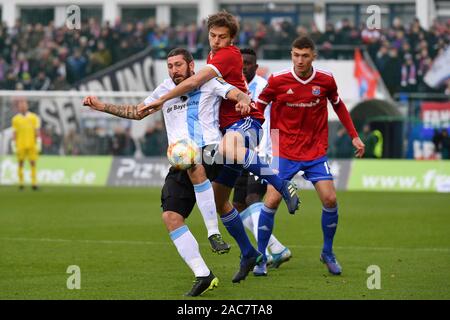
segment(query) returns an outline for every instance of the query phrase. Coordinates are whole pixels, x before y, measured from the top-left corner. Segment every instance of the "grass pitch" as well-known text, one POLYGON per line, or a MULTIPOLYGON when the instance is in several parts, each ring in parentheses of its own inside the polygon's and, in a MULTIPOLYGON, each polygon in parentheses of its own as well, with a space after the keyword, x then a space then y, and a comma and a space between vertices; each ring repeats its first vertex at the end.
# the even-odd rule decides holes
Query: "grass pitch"
MULTIPOLYGON (((13 187, 0 187, 0 299, 193 299, 182 296, 192 286, 193 275, 178 254, 167 233, 160 217, 160 189, 128 188, 44 188, 36 193, 28 189, 22 192, 13 187), (81 274, 81 290, 69 290, 66 284, 70 274, 65 272, 70 265, 80 266, 81 274)), ((188 226, 198 240, 203 257, 220 281, 217 289, 195 299, 276 299, 280 300, 315 299, 450 299, 450 196, 446 194, 416 193, 384 193, 338 192, 340 221, 335 241, 335 252, 343 268, 343 276, 331 276, 319 261, 322 239, 320 219, 321 206, 314 191, 301 191, 302 208, 294 217, 288 214, 284 204, 277 214, 274 232, 278 239, 292 250, 293 259, 276 270, 270 269, 268 277, 256 278, 251 274, 244 282, 232 285, 231 278, 238 268, 239 252, 237 245, 220 222, 223 237, 234 246, 228 255, 217 256, 210 251, 205 230, 199 213, 196 208, 187 221, 188 226), (367 268, 372 265, 379 266, 381 271, 381 290, 367 288, 367 268)))

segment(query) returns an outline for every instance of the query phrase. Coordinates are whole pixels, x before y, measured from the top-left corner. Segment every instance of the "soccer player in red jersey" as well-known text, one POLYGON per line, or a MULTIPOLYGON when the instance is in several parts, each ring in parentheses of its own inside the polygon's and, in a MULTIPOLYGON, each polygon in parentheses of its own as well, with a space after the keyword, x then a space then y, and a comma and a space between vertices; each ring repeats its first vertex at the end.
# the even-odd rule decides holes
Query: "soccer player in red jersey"
MULTIPOLYGON (((326 155, 328 144, 328 120, 327 101, 330 101, 339 119, 352 139, 352 143, 356 150, 356 157, 362 157, 365 147, 358 135, 348 111, 345 105, 338 95, 336 83, 332 74, 314 67, 312 63, 316 56, 315 45, 309 37, 300 37, 295 40, 292 45, 291 57, 293 64, 292 68, 271 75, 268 80, 268 84, 258 97, 257 106, 261 111, 271 102, 271 128, 279 131, 279 146, 273 148, 274 156, 273 162, 278 169, 280 178, 290 180, 300 171, 304 171, 304 178, 312 182, 322 203, 322 228, 324 240, 324 245, 320 259, 327 267, 330 273, 337 275, 341 274, 342 270, 333 253, 332 246, 338 222, 338 208, 336 198, 336 193, 326 155)), ((261 210, 258 226, 258 250, 264 254, 273 229, 274 215, 281 200, 281 195, 269 184, 264 205, 261 210)), ((258 267, 265 268, 264 261, 258 267)))
MULTIPOLYGON (((257 155, 253 149, 258 145, 259 135, 262 131, 263 115, 260 111, 247 105, 243 110, 237 110, 234 103, 223 99, 219 111, 219 124, 224 136, 218 148, 219 153, 225 156, 227 161, 219 176, 213 183, 214 192, 217 209, 222 221, 230 234, 235 238, 242 252, 242 257, 239 270, 232 281, 237 283, 244 279, 262 257, 258 251, 253 247, 246 233, 238 212, 229 201, 229 197, 236 180, 244 168, 269 182, 281 195, 286 202, 289 212, 294 213, 300 203, 295 188, 291 182, 280 179, 270 168, 266 161, 257 155)), ((190 92, 214 77, 221 77, 228 83, 243 91, 248 92, 246 81, 242 71, 243 67, 242 56, 239 49, 233 45, 233 40, 239 31, 239 25, 235 17, 223 11, 209 17, 207 21, 211 51, 207 59, 207 65, 197 73, 179 84, 176 88, 140 109, 140 114, 149 114, 158 111, 166 101, 190 92)))

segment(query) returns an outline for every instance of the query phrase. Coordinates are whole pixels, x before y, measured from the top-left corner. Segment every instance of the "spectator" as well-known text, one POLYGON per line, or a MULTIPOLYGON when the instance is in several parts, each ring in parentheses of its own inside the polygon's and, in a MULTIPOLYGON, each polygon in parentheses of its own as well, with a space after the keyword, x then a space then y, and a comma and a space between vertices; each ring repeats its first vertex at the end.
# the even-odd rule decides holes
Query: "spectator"
POLYGON ((110 51, 106 47, 104 42, 103 41, 99 41, 97 46, 97 50, 92 53, 90 57, 90 73, 94 73, 103 69, 110 65, 112 62, 112 57, 110 51))
POLYGON ((240 34, 239 32, 238 42, 241 47, 248 47, 251 39, 253 35, 253 33, 251 29, 251 25, 247 23, 243 23, 243 27, 241 29, 240 34))
POLYGON ((417 61, 418 66, 417 70, 418 84, 418 91, 421 92, 429 92, 433 90, 425 83, 424 78, 427 73, 430 69, 432 64, 432 60, 430 56, 428 55, 428 51, 423 49, 418 57, 418 63, 417 61))
POLYGON ((49 77, 46 75, 44 71, 40 71, 38 74, 37 78, 35 78, 32 82, 32 89, 35 90, 49 90, 50 88, 51 81, 49 77))
POLYGON ((434 129, 434 133, 432 139, 432 140, 434 147, 434 152, 436 157, 439 158, 441 157, 442 145, 443 135, 442 137, 442 132, 437 129, 434 129))
POLYGON ((66 80, 66 78, 64 74, 61 74, 57 76, 56 81, 52 84, 50 89, 53 90, 57 90, 62 91, 71 89, 69 84, 66 80))
POLYGON ((3 83, 6 79, 7 71, 9 68, 9 66, 5 60, 1 55, 0 58, 0 83, 3 83))
POLYGON ((198 33, 197 28, 195 23, 194 23, 190 25, 189 25, 187 29, 186 37, 187 45, 188 49, 191 53, 196 54, 197 48, 198 37, 198 33))
POLYGON ((444 93, 448 96, 450 96, 450 80, 449 78, 446 82, 446 88, 444 93))
POLYGON ((54 155, 59 154, 59 152, 61 141, 61 136, 57 135, 53 128, 53 127, 47 125, 41 130, 42 148, 42 152, 43 154, 54 155))
POLYGON ((24 91, 25 90, 32 90, 32 80, 30 74, 27 72, 26 72, 22 74, 22 80, 21 78, 24 91))
POLYGON ((310 38, 316 43, 320 43, 319 42, 322 36, 322 34, 315 23, 314 22, 311 26, 311 32, 309 34, 310 38))
POLYGON ((442 129, 442 147, 441 151, 442 155, 442 159, 446 159, 446 160, 450 159, 450 138, 448 133, 448 129, 442 129))
POLYGON ((361 139, 366 147, 366 151, 363 158, 382 158, 383 152, 383 136, 379 130, 371 130, 370 124, 366 124, 363 128, 363 133, 362 131, 361 139))
POLYGON ((15 90, 16 84, 18 81, 17 76, 11 71, 9 71, 6 75, 6 79, 4 82, 3 88, 1 89, 10 90, 15 90))
POLYGON ((384 73, 386 69, 386 65, 389 60, 389 49, 387 46, 383 45, 379 48, 379 49, 376 55, 375 62, 375 64, 379 72, 382 74, 384 73))
POLYGON ((348 135, 345 128, 340 128, 337 133, 337 136, 335 140, 333 145, 335 150, 334 149, 333 156, 335 158, 352 158, 353 156, 353 147, 351 139, 348 135))
POLYGON ((407 92, 415 92, 417 89, 417 82, 418 84, 417 75, 417 71, 411 54, 406 54, 405 56, 405 60, 402 65, 401 70, 401 87, 402 91, 407 92))
POLYGON ((168 44, 168 39, 167 35, 161 28, 157 28, 154 33, 152 33, 149 37, 149 42, 151 46, 154 50, 154 54, 156 58, 164 58, 165 56, 165 51, 163 51, 167 48, 168 44))
POLYGON ((160 156, 165 154, 168 146, 167 137, 164 131, 164 127, 163 122, 159 120, 155 122, 154 126, 147 129, 145 134, 141 142, 141 147, 143 152, 145 156, 160 156))
POLYGON ((401 76, 401 70, 402 66, 400 58, 398 56, 398 50, 393 47, 389 49, 389 58, 386 62, 384 74, 383 72, 382 77, 390 94, 393 95, 397 92, 400 86, 401 76))
POLYGON ((155 130, 154 129, 153 127, 148 127, 145 133, 145 134, 140 142, 142 151, 145 156, 160 156, 159 151, 157 147, 156 147, 158 144, 157 140, 157 136, 153 134, 155 130))
POLYGON ((93 130, 95 130, 95 137, 96 141, 97 151, 96 153, 99 155, 106 155, 111 153, 111 139, 108 137, 105 129, 101 127, 97 127, 93 130))
POLYGON ((71 129, 68 133, 64 138, 63 144, 64 146, 64 153, 67 155, 80 155, 81 153, 80 147, 82 142, 80 137, 78 133, 77 133, 75 129, 71 129))
POLYGON ((112 142, 111 146, 112 154, 116 156, 131 156, 135 154, 136 148, 135 144, 130 134, 129 129, 125 130, 120 127, 115 127, 114 134, 112 138, 112 142))
POLYGON ((336 44, 343 45, 347 45, 352 44, 352 36, 351 38, 352 31, 352 27, 350 21, 346 18, 345 17, 342 21, 342 25, 340 29, 338 31, 336 35, 336 44))
POLYGON ((78 49, 75 49, 74 54, 68 57, 67 62, 67 73, 68 77, 67 77, 70 83, 74 83, 84 78, 86 74, 87 63, 87 59, 83 56, 80 48, 76 48, 78 49))
POLYGON ((18 77, 22 77, 22 74, 29 71, 29 64, 28 60, 27 60, 24 52, 20 52, 17 57, 17 60, 13 62, 13 70, 14 74, 18 76, 18 77))

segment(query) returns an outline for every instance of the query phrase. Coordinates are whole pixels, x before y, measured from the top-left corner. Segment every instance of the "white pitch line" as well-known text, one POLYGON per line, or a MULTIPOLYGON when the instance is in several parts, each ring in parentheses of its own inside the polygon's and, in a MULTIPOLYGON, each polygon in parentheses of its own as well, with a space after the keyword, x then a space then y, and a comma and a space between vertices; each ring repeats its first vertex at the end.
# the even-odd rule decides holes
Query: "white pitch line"
MULTIPOLYGON (((137 245, 150 245, 148 246, 158 245, 162 246, 167 245, 173 245, 170 241, 165 242, 143 241, 121 240, 92 240, 70 239, 62 239, 40 238, 17 238, 5 237, 0 239, 0 241, 15 241, 38 242, 75 243, 100 244, 114 244, 137 245)), ((439 252, 450 253, 450 248, 416 248, 394 247, 378 247, 356 246, 336 246, 335 248, 339 250, 353 250, 376 251, 398 251, 425 252, 439 252)), ((290 248, 321 249, 321 246, 301 245, 290 244, 286 246, 290 248)), ((203 246, 210 246, 206 243, 198 243, 203 246)))

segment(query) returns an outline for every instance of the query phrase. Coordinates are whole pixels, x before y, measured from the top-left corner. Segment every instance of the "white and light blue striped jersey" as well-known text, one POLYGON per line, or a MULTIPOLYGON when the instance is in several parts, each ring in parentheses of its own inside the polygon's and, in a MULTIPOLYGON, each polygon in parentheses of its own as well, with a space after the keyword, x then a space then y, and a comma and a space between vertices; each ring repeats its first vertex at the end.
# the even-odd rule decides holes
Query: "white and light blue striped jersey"
MULTIPOLYGON (((267 156, 272 157, 272 145, 270 137, 270 112, 271 106, 269 105, 265 108, 264 115, 265 120, 262 126, 264 134, 258 147, 258 153, 262 156, 267 156)), ((257 102, 258 97, 267 84, 267 80, 262 77, 255 74, 254 78, 251 81, 248 85, 252 100, 257 102)))
MULTIPOLYGON (((166 129, 169 144, 188 137, 195 141, 198 146, 202 147, 206 145, 219 143, 222 137, 219 127, 219 108, 222 98, 226 98, 227 93, 235 87, 226 82, 221 78, 213 78, 207 82, 198 89, 186 95, 172 99, 164 103, 162 108, 166 129)), ((166 79, 144 101, 144 104, 148 104, 172 90, 176 86, 172 79, 166 79)))

